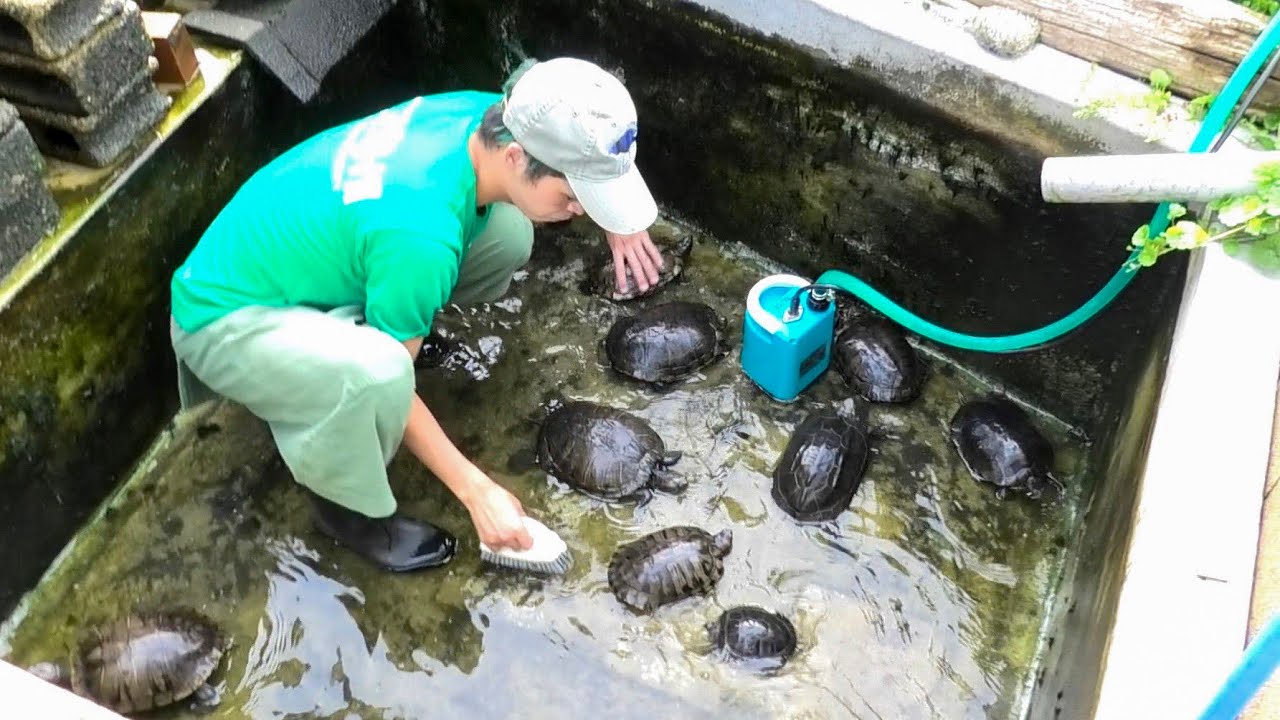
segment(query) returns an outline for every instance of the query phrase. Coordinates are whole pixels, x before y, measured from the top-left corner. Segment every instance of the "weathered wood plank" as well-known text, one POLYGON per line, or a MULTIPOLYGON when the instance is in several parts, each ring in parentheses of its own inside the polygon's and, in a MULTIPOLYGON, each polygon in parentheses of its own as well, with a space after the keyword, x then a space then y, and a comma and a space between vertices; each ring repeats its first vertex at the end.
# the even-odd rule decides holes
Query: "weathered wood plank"
MULTIPOLYGON (((1173 75, 1172 91, 1187 97, 1218 92, 1266 25, 1266 17, 1227 0, 971 0, 976 6, 1000 5, 1017 9, 1037 18, 1042 26, 1042 43, 1121 73, 1145 80, 1152 69, 1161 68, 1173 75)), ((1253 107, 1280 106, 1280 71, 1264 85, 1253 107)))

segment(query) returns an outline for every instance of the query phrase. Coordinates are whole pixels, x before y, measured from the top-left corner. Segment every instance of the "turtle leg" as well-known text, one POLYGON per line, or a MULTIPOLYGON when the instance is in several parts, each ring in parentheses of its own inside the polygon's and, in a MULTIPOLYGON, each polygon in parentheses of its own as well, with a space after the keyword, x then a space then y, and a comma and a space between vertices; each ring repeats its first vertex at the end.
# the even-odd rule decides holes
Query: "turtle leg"
POLYGON ((682 451, 676 450, 665 452, 660 460, 660 464, 664 467, 670 467, 679 462, 683 455, 682 451))
POLYGON ((607 337, 600 339, 596 344, 596 361, 599 366, 603 368, 613 368, 612 361, 609 357, 607 343, 607 337))
POLYGON ((192 704, 195 709, 210 709, 220 704, 221 698, 219 691, 209 683, 204 683, 192 693, 192 704))
POLYGON ((649 488, 643 488, 634 495, 636 502, 635 508, 638 510, 642 509, 650 503, 654 496, 654 494, 649 488))

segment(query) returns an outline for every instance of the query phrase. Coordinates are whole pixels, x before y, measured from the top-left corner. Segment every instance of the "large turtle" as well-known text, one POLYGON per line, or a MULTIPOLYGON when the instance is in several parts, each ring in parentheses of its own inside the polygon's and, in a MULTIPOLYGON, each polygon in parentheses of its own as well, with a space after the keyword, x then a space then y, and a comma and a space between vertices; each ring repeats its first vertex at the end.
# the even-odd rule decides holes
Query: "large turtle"
POLYGON ((663 266, 659 273, 658 282, 650 286, 647 291, 640 291, 629 267, 626 269, 627 289, 621 292, 617 289, 615 265, 611 256, 604 262, 588 270, 587 275, 579 287, 583 292, 618 302, 622 302, 650 296, 681 275, 693 245, 693 235, 686 235, 672 244, 656 242, 661 254, 663 266))
POLYGON ((607 500, 647 499, 652 488, 667 492, 680 492, 688 483, 668 469, 682 457, 680 451, 667 451, 663 440, 644 420, 624 411, 585 401, 570 401, 554 409, 542 422, 535 450, 536 462, 544 471, 585 494, 607 500))
POLYGON ((1033 499, 1038 497, 1047 489, 1060 489, 1061 485, 1052 475, 1054 452, 1052 446, 1034 425, 1025 411, 1007 399, 994 394, 964 403, 955 413, 950 424, 950 439, 969 473, 977 480, 997 486, 997 497, 1003 498, 1010 489, 1020 490, 1033 499))
POLYGON ((897 403, 911 401, 919 395, 925 375, 923 365, 916 350, 910 345, 900 327, 895 323, 884 318, 868 315, 851 320, 838 332, 834 345, 834 363, 838 372, 849 386, 862 397, 873 402, 897 403))
POLYGON ((810 413, 794 432, 774 469, 772 496, 777 505, 800 522, 823 522, 834 518, 847 509, 861 482, 869 457, 868 431, 863 413, 857 407, 820 410, 810 413))
POLYGON ((723 559, 732 549, 732 532, 726 529, 713 536, 700 528, 689 526, 675 526, 662 529, 620 546, 611 559, 608 570, 609 587, 619 601, 637 612, 649 612, 664 604, 695 594, 705 594, 713 589, 723 574, 723 559))
POLYGON ((793 624, 783 615, 756 606, 744 605, 729 608, 715 620, 705 625, 711 641, 720 654, 730 660, 737 661, 754 669, 765 671, 783 667, 796 648, 797 636, 793 624))
POLYGON ((134 614, 91 629, 72 652, 67 662, 42 662, 27 668, 29 672, 49 682, 70 688, 74 692, 118 713, 133 713, 166 706, 192 696, 203 704, 217 703, 217 692, 206 682, 217 667, 229 644, 227 638, 213 622, 193 610, 179 609, 162 612, 134 614))
POLYGON ((630 378, 657 385, 674 382, 727 354, 723 324, 714 310, 705 304, 679 301, 658 305, 614 322, 602 343, 610 366, 619 373, 630 378))

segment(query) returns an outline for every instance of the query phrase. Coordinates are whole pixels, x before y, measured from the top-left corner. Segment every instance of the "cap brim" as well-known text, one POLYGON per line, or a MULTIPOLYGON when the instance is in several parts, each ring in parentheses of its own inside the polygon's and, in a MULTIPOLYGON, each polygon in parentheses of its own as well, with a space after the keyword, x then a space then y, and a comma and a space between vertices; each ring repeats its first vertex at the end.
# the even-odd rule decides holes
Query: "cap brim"
POLYGON ((637 167, 633 164, 629 170, 621 176, 607 181, 595 181, 567 176, 567 180, 587 215, 604 230, 618 234, 631 234, 647 229, 656 221, 658 213, 656 203, 648 189, 637 167))

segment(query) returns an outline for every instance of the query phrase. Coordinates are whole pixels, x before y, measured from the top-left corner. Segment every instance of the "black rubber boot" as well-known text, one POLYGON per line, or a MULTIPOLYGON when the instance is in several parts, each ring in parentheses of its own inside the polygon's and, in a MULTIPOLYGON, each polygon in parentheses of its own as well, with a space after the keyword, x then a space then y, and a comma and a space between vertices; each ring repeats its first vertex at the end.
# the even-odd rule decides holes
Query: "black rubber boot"
POLYGON ((456 552, 456 539, 448 532, 433 525, 396 514, 385 518, 371 518, 327 500, 309 491, 314 509, 314 520, 317 528, 340 544, 385 570, 403 572, 441 566, 449 562, 456 552))

